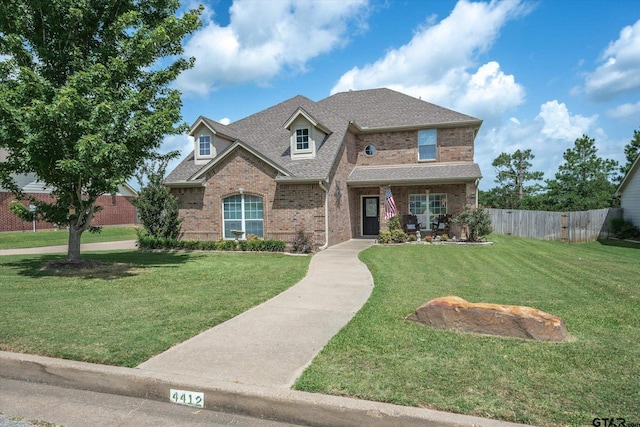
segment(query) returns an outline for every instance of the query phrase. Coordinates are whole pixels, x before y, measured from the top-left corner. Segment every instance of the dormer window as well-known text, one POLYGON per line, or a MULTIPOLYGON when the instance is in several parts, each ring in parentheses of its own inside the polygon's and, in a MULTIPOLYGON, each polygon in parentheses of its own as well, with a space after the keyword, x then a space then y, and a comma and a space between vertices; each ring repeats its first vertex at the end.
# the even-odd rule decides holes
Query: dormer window
POLYGON ((310 149, 309 142, 309 131, 308 127, 303 129, 296 129, 296 151, 307 151, 310 149))
POLYGON ((208 135, 201 135, 199 138, 199 155, 200 157, 211 156, 211 137, 208 135))

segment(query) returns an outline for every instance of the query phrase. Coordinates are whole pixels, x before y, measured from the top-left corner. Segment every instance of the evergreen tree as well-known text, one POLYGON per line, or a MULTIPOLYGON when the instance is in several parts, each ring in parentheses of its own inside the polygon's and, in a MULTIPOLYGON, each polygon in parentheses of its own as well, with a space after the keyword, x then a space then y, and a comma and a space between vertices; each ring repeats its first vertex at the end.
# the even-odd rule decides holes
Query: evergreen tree
POLYGON ((174 239, 179 237, 182 219, 178 218, 179 211, 177 198, 171 194, 169 189, 163 185, 164 178, 169 160, 178 156, 180 152, 173 152, 166 155, 157 157, 146 162, 136 175, 141 187, 139 196, 131 202, 137 209, 138 215, 147 235, 161 238, 174 239))
POLYGON ((518 150, 511 154, 502 152, 492 163, 496 170, 496 177, 495 182, 499 185, 483 195, 492 207, 507 209, 519 209, 527 206, 528 199, 536 194, 541 188, 540 184, 526 185, 531 181, 541 181, 543 178, 543 172, 531 171, 532 165, 531 160, 535 157, 529 149, 524 151, 518 150))
POLYGON ((14 177, 21 174, 35 173, 40 181, 53 189, 54 204, 31 199, 43 220, 69 226, 68 260, 80 260, 80 236, 89 227, 96 208, 96 200, 100 195, 117 192, 117 185, 124 183, 160 145, 165 135, 180 133, 187 127, 179 125, 181 104, 179 91, 168 87, 182 71, 191 67, 194 61, 182 58, 182 38, 198 29, 200 10, 191 10, 178 17, 179 0, 55 0, 48 1, 13 0, 3 1, 0 16, 0 148, 6 149, 7 157, 0 170, 0 185, 11 190, 18 199, 28 199, 16 184, 14 177))
POLYGON ((634 135, 631 141, 625 146, 624 151, 626 159, 626 164, 619 169, 622 174, 621 179, 625 176, 630 169, 633 163, 640 153, 640 130, 634 130, 634 135))
POLYGON ((547 192, 545 196, 548 210, 565 211, 577 211, 606 208, 613 206, 616 186, 613 182, 619 164, 613 160, 598 157, 594 139, 584 135, 580 138, 576 139, 574 148, 567 149, 563 155, 565 163, 560 166, 554 180, 547 180, 547 192))

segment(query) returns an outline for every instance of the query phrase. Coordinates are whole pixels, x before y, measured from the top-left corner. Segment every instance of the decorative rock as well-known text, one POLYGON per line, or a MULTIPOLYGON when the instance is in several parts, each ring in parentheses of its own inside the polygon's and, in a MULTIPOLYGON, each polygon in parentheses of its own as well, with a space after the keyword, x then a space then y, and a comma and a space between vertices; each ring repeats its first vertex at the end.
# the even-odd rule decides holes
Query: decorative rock
POLYGON ((442 329, 451 329, 460 331, 550 341, 563 341, 567 334, 567 330, 563 319, 534 308, 523 306, 516 306, 482 303, 470 303, 456 296, 448 296, 434 299, 422 305, 413 313, 407 317, 407 319, 442 329))

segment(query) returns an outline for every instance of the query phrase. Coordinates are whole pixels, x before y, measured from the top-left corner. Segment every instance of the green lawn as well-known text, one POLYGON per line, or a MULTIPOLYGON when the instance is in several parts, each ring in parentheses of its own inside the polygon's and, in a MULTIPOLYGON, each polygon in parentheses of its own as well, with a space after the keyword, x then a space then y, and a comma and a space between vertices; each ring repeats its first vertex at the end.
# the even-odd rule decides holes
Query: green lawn
POLYGON ((310 258, 273 254, 167 253, 124 251, 105 253, 85 253, 82 257, 114 264, 111 268, 80 272, 41 270, 47 261, 64 259, 57 256, 1 256, 0 262, 0 350, 20 352, 106 364, 133 367, 155 355, 276 295, 297 282, 306 274, 310 258))
POLYGON ((376 246, 360 254, 375 279, 375 288, 369 301, 347 326, 326 346, 296 383, 297 389, 422 407, 538 425, 589 425, 595 417, 626 417, 627 423, 640 421, 640 245, 624 242, 572 244, 493 236, 494 246, 413 245, 397 246, 376 246), (405 320, 406 316, 427 300, 448 295, 457 295, 469 301, 531 306, 564 317, 570 336, 563 344, 484 336, 434 329, 405 320))
MULTIPOLYGON (((4 232, 0 233, 0 250, 62 245, 68 244, 68 232, 64 228, 59 230, 41 230, 34 232, 30 231, 16 232, 4 232)), ((101 233, 95 233, 83 232, 81 243, 87 243, 130 240, 137 240, 136 227, 130 226, 110 226, 108 227, 103 227, 101 233)))

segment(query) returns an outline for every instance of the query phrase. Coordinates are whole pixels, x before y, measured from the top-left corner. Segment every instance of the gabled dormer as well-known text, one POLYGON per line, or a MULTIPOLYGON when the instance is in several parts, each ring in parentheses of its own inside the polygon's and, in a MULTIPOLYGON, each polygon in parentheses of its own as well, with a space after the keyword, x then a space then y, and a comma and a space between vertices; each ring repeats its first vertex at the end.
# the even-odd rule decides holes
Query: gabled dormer
POLYGON ((220 132, 218 128, 224 127, 224 125, 202 117, 200 117, 192 127, 189 135, 193 138, 194 146, 194 158, 195 164, 206 164, 217 156, 221 152, 231 145, 233 139, 220 132))
POLYGON ((284 125, 285 128, 290 131, 290 151, 292 160, 314 158, 319 147, 322 142, 330 132, 327 128, 320 123, 302 108, 298 108, 284 125))

